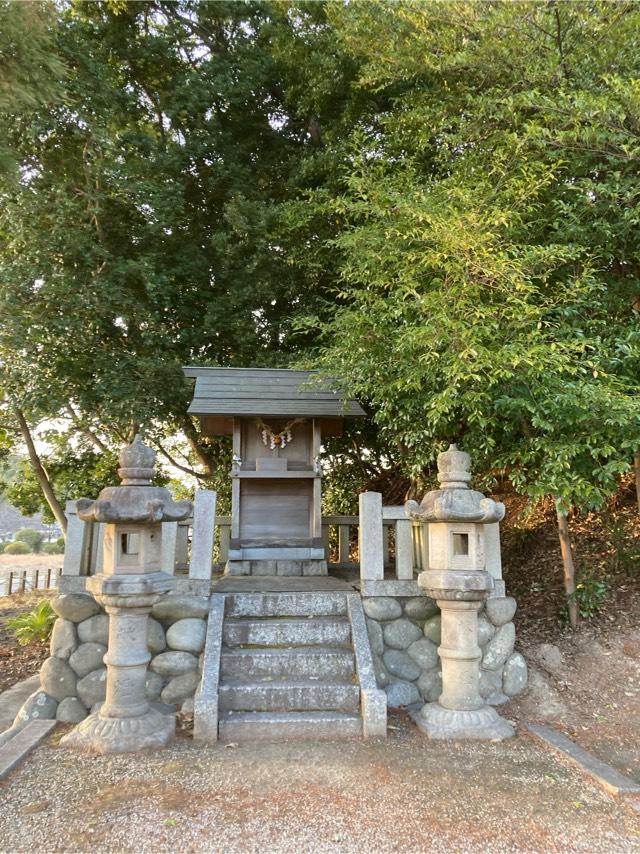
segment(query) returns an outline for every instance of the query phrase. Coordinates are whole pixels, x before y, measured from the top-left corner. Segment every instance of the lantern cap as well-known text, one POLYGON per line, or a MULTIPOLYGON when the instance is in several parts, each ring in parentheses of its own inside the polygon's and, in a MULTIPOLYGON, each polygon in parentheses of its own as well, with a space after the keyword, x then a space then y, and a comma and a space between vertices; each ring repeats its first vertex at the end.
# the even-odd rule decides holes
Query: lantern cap
POLYGON ((448 450, 439 454, 437 460, 440 489, 428 492, 419 504, 415 501, 406 502, 405 511, 409 517, 424 522, 461 522, 485 524, 499 522, 504 518, 505 508, 503 504, 486 497, 481 493, 469 488, 471 461, 470 455, 458 449, 455 444, 451 444, 448 450))
POLYGON ((135 524, 180 521, 188 517, 192 512, 193 506, 191 501, 175 501, 167 488, 151 485, 155 470, 156 452, 142 442, 140 435, 136 435, 132 443, 121 450, 119 456, 120 467, 117 471, 123 485, 108 487, 102 490, 96 500, 81 499, 76 502, 76 511, 79 518, 88 522, 135 524))

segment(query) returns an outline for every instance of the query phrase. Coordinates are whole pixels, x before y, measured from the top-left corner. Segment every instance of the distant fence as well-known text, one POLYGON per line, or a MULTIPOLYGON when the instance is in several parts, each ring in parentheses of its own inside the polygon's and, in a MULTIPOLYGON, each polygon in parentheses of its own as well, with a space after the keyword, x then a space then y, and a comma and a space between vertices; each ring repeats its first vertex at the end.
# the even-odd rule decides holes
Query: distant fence
POLYGON ((58 587, 59 579, 63 569, 59 568, 41 568, 6 571, 0 571, 0 597, 29 591, 54 589, 58 587))

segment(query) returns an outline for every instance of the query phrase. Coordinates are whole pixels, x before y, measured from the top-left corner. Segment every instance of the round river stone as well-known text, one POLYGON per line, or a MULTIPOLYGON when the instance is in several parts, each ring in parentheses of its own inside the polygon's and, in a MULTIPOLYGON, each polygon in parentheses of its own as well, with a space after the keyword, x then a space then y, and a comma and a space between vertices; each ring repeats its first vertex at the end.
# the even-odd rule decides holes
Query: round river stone
POLYGON ((378 622, 369 618, 365 618, 366 622, 367 630, 372 652, 380 657, 384 651, 384 644, 382 628, 378 622))
POLYGON ((497 597, 495 598, 489 598, 486 602, 485 607, 488 617, 495 626, 501 626, 511 621, 516 611, 516 600, 512 597, 497 597))
POLYGON ((197 671, 191 671, 180 676, 175 677, 171 679, 162 691, 160 696, 162 701, 169 704, 179 704, 187 698, 194 695, 198 686, 199 678, 197 671))
POLYGON ((421 669, 406 652, 392 649, 384 651, 383 661, 389 673, 398 678, 403 680, 412 681, 418 678, 421 673, 421 669))
POLYGON ((439 609, 434 600, 426 596, 422 596, 409 599, 404 606, 405 615, 412 620, 421 622, 439 613, 439 609))
POLYGON ((152 616, 156 619, 166 622, 172 623, 187 618, 195 618, 202 619, 207 616, 209 608, 209 598, 205 596, 186 595, 181 595, 167 596, 153 606, 152 611, 152 616))
POLYGON ((433 669, 433 670, 423 672, 416 684, 421 694, 425 701, 430 702, 437 701, 442 691, 442 675, 440 670, 433 669))
POLYGON ((53 697, 41 690, 39 690, 30 695, 19 710, 15 719, 14 725, 18 724, 23 726, 30 721, 35 720, 50 720, 55 718, 58 705, 58 701, 53 697))
POLYGON ((367 616, 375 620, 386 621, 399 618, 402 614, 402 608, 399 602, 395 599, 387 597, 363 598, 363 608, 367 616))
POLYGON ((384 641, 386 645, 395 649, 406 649, 415 641, 422 637, 422 632, 420 628, 408 619, 404 618, 400 618, 384 625, 383 630, 384 641))
POLYGON ((78 645, 78 641, 76 627, 72 621, 59 617, 54 624, 51 636, 50 647, 51 655, 67 661, 78 645))
POLYGON ((77 593, 62 594, 52 600, 51 605, 56 614, 63 619, 78 623, 100 613, 101 607, 90 594, 77 593))
POLYGON ((203 649, 205 641, 206 631, 206 623, 203 619, 189 618, 185 618, 172 624, 167 631, 166 639, 168 645, 171 649, 180 650, 197 654, 203 649))
POLYGON ((438 645, 441 641, 441 615, 437 614, 426 621, 423 628, 424 635, 434 643, 438 645))
POLYGON ((87 710, 81 702, 75 697, 67 697, 59 704, 56 715, 56 719, 61 722, 70 723, 76 723, 82 721, 87 715, 87 710))
POLYGON ((165 649, 167 644, 163 627, 158 621, 150 617, 148 620, 147 633, 147 644, 149 651, 152 655, 157 655, 165 649))
POLYGON ((480 668, 479 692, 481 697, 490 705, 497 705, 506 702, 507 698, 502 692, 502 670, 487 670, 480 668))
POLYGON ((504 664, 513 651, 515 640, 515 628, 513 623, 507 623, 499 628, 493 637, 486 646, 482 661, 482 667, 487 670, 496 670, 504 664))
POLYGON ((145 697, 148 699, 155 700, 159 698, 164 684, 163 678, 158 674, 152 671, 148 671, 145 680, 145 697))
POLYGON ((484 646, 493 636, 496 630, 493 624, 482 614, 478 617, 478 642, 480 646, 484 646))
POLYGON ((69 660, 70 665, 78 677, 82 678, 92 671, 103 667, 103 658, 107 651, 107 646, 98 643, 88 642, 80 645, 77 649, 71 656, 69 660))
POLYGON ((100 669, 92 671, 86 676, 77 682, 77 693, 78 697, 87 708, 91 708, 97 703, 104 701, 106 694, 106 683, 107 671, 105 666, 100 669))
POLYGON ((380 657, 374 653, 372 655, 374 671, 377 685, 380 687, 384 687, 390 683, 390 677, 386 669, 381 657, 380 657))
POLYGON ((388 707, 395 708, 406 706, 419 702, 421 698, 418 690, 414 684, 404 681, 397 681, 386 687, 387 701, 388 707))
POLYGON ((527 665, 523 656, 519 652, 514 652, 507 660, 503 670, 503 690, 506 695, 510 696, 514 696, 522 692, 527 684, 527 665))
POLYGON ((432 641, 427 638, 422 637, 410 645, 407 651, 409 655, 423 671, 433 669, 438 665, 439 659, 436 646, 432 641))
POLYGON ((76 675, 69 665, 64 661, 55 657, 50 657, 43 664, 40 673, 40 683, 43 690, 49 695, 59 702, 67 697, 75 696, 76 692, 76 675))
POLYGON ((198 658, 190 653, 183 651, 169 651, 164 652, 153 658, 150 664, 151 670, 164 677, 173 677, 182 675, 192 670, 196 670, 198 666, 198 658))
POLYGON ((78 634, 80 641, 84 643, 88 642, 99 643, 104 645, 108 645, 109 626, 109 617, 105 614, 98 614, 85 620, 78 625, 78 634))

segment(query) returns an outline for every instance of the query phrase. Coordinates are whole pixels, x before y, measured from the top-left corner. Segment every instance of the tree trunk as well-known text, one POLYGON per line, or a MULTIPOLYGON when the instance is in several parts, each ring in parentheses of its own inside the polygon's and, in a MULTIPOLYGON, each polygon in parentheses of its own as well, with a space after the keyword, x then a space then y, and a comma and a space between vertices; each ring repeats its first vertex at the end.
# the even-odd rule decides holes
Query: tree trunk
POLYGON ((198 461, 202 466, 204 470, 203 474, 207 478, 212 476, 214 472, 213 461, 206 453, 199 444, 199 433, 190 418, 187 417, 182 420, 182 427, 186 438, 190 446, 198 461))
POLYGON ((640 450, 634 454, 634 468, 635 478, 636 494, 638 507, 638 511, 640 514, 640 450))
POLYGON ((578 620, 578 610, 577 603, 575 599, 575 571, 570 534, 568 526, 567 515, 557 508, 557 520, 561 552, 563 563, 565 589, 567 596, 567 601, 570 624, 575 630, 578 620))
POLYGON ((53 487, 37 453, 30 429, 20 408, 14 407, 14 411, 23 440, 27 448, 31 465, 46 500, 65 537, 67 529, 67 520, 62 506, 56 497, 53 487))

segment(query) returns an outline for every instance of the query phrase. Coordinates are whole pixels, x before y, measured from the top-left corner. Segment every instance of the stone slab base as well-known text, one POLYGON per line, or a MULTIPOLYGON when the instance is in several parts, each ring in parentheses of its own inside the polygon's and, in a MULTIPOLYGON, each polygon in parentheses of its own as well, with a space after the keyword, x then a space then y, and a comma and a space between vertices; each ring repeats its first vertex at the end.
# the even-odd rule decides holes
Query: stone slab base
POLYGON ((146 714, 132 718, 114 718, 102 717, 100 712, 90 715, 61 740, 60 745, 93 753, 103 754, 133 752, 139 750, 164 747, 175 734, 175 719, 173 715, 164 715, 152 707, 146 714))
POLYGON ((10 739, 0 750, 0 780, 4 777, 24 759, 45 737, 56 725, 56 720, 41 720, 37 721, 31 721, 23 728, 14 735, 10 739))
POLYGON ((515 736, 515 730, 509 723, 499 716, 495 709, 490 706, 484 706, 475 710, 452 710, 442 707, 438 702, 426 704, 414 717, 418 729, 433 739, 494 740, 501 740, 515 736))
POLYGON ((303 560, 283 559, 269 559, 267 560, 229 560, 225 567, 225 575, 234 576, 279 576, 283 577, 324 576, 328 575, 328 568, 327 561, 323 559, 307 559, 303 560))
POLYGON ((553 749, 578 767, 598 784, 612 795, 640 795, 640 785, 614 768, 598 759, 562 734, 546 726, 532 723, 526 723, 525 728, 547 747, 553 749))

